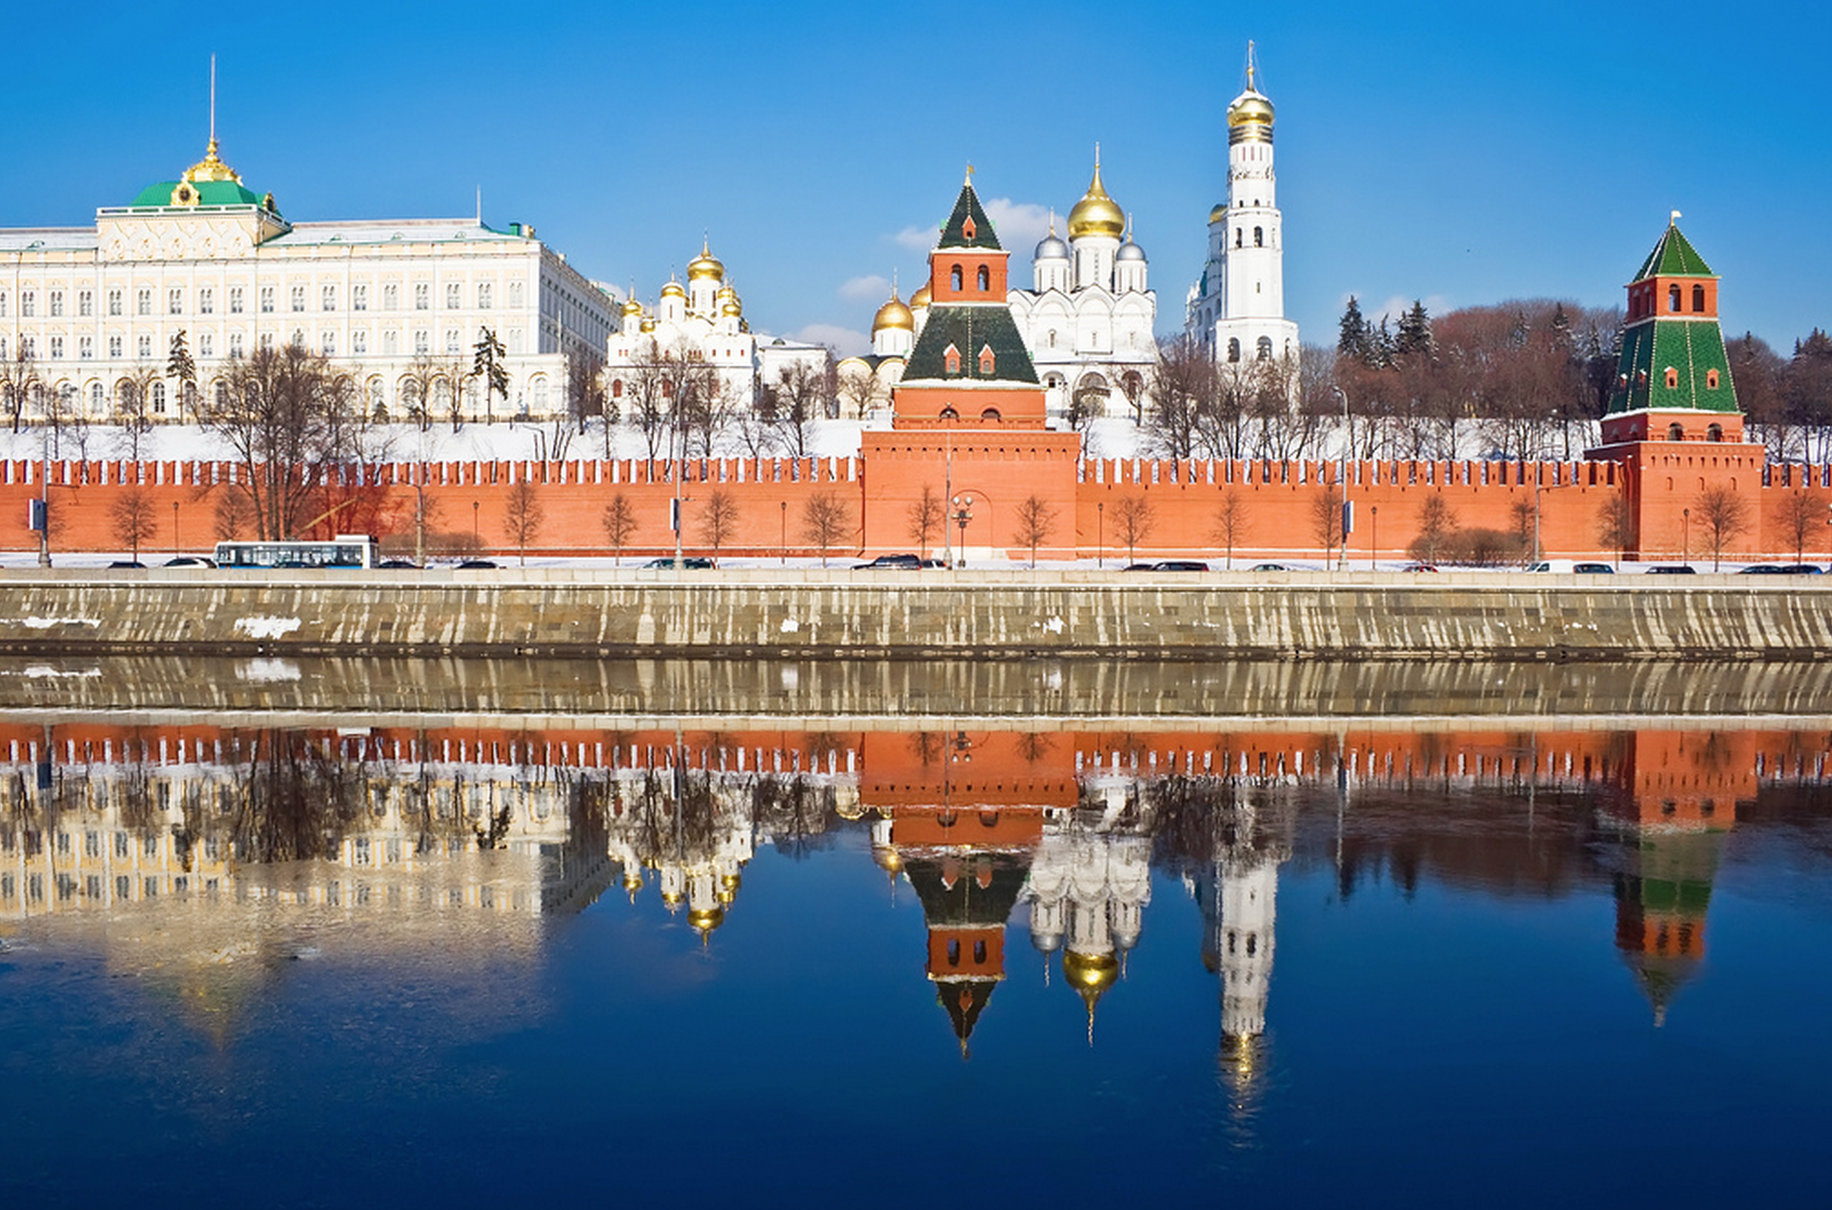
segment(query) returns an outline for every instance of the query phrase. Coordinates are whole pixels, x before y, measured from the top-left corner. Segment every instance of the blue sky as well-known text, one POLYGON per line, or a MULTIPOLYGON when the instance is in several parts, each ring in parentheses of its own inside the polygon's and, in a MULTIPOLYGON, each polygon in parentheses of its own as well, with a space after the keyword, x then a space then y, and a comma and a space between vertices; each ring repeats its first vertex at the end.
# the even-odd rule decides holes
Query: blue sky
POLYGON ((295 220, 469 215, 481 185, 486 222, 527 221, 587 275, 652 297, 709 234, 758 330, 859 341, 894 271, 907 292, 924 271, 924 236, 945 218, 969 160, 1024 283, 1039 216, 1082 195, 1098 140, 1108 189, 1133 216, 1159 298, 1159 332, 1180 327, 1185 290, 1202 268, 1207 211, 1225 192, 1225 105, 1241 88, 1246 40, 1256 39, 1276 125, 1288 311, 1310 341, 1332 342, 1344 299, 1353 292, 1370 311, 1420 296, 1434 309, 1545 295, 1608 306, 1677 208, 1688 236, 1722 277, 1725 330, 1752 330, 1781 349, 1832 318, 1821 276, 1832 263, 1832 227, 1820 212, 1832 181, 1821 64, 1832 21, 1821 5, 1622 4, 1201 6, 1185 3, 663 5, 358 5, 329 1, 278 8, 96 3, 81 12, 40 4, 8 15, 10 123, 0 226, 78 225, 199 158, 206 135, 208 54, 219 54, 218 129, 226 159, 295 220))

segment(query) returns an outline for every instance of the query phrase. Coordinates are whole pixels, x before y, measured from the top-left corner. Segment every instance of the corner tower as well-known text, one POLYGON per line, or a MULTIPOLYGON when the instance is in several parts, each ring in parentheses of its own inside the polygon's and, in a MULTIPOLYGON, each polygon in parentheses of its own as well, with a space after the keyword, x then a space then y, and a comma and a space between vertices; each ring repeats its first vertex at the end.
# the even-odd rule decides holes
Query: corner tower
POLYGON ((1298 357, 1298 326, 1283 315, 1282 254, 1282 217, 1277 205, 1273 151, 1274 107, 1258 86, 1258 66, 1252 42, 1248 46, 1245 89, 1228 107, 1229 168, 1227 200, 1209 214, 1209 256, 1200 282, 1190 291, 1185 333, 1210 348, 1220 364, 1246 365, 1298 357))

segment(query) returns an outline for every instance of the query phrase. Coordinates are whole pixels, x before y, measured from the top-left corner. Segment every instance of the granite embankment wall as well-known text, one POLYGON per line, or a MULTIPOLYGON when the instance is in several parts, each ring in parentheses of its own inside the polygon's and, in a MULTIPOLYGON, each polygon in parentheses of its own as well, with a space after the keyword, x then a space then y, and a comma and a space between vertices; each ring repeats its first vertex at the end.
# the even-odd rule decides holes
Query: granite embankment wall
POLYGON ((688 573, 624 571, 232 572, 177 570, 0 572, 0 651, 40 653, 155 652, 349 654, 765 654, 775 656, 1061 655, 1094 657, 1655 658, 1744 657, 1797 660, 1832 659, 1832 588, 1793 577, 1579 577, 1515 574, 1310 573, 1261 575, 1062 572, 882 573, 816 571, 688 573))

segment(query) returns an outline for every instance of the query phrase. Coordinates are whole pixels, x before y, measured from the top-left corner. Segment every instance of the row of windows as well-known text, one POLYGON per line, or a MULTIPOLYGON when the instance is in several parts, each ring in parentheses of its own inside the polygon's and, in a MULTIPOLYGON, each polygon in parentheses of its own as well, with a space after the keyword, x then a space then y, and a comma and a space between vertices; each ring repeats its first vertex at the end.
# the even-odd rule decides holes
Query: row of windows
MULTIPOLYGON (((215 358, 220 354, 214 332, 197 333, 195 352, 201 358, 215 358)), ((245 334, 234 330, 227 335, 220 355, 237 358, 246 354, 245 334)), ((48 337, 45 348, 50 361, 63 361, 72 348, 61 334, 48 337)), ((463 333, 455 327, 444 331, 443 353, 461 354, 467 347, 463 333)), ((92 360, 96 355, 96 338, 85 334, 76 338, 73 351, 77 360, 92 360)), ((432 332, 421 328, 412 334, 411 351, 418 356, 433 352, 432 332)), ((364 328, 351 332, 350 353, 363 356, 371 351, 370 333, 364 328)), ((382 332, 379 351, 386 356, 401 353, 401 334, 392 330, 382 332)), ((151 334, 141 333, 136 338, 134 357, 144 360, 156 355, 151 334)), ((107 336, 105 346, 108 359, 119 359, 126 355, 125 337, 119 334, 107 336)), ((40 359, 40 348, 36 335, 24 334, 19 337, 20 352, 28 359, 40 359)), ((337 332, 327 330, 320 333, 319 347, 324 356, 337 356, 337 332)), ((522 331, 512 328, 506 335, 507 352, 522 353, 522 331)), ((258 348, 274 348, 275 338, 270 331, 259 334, 258 348)), ((290 338, 303 346, 308 343, 306 331, 296 328, 290 338)), ((0 334, 0 360, 5 360, 10 354, 6 337, 0 334)))
MULTIPOLYGON (((1270 361, 1273 356, 1273 342, 1271 338, 1266 336, 1261 336, 1256 342, 1256 359, 1262 361, 1270 361)), ((1230 338, 1227 347, 1227 362, 1238 363, 1242 358, 1242 347, 1239 338, 1230 338)))
MULTIPOLYGON (((134 292, 134 314, 147 317, 154 314, 154 290, 142 286, 134 292)), ((243 286, 229 286, 225 293, 226 311, 231 314, 244 313, 248 296, 243 286)), ((195 294, 199 314, 214 314, 217 308, 217 289, 212 286, 200 286, 195 294)), ((386 282, 379 291, 380 310, 401 310, 400 285, 386 282)), ((47 313, 51 318, 66 316, 66 291, 54 287, 46 292, 47 313)), ((367 311, 370 306, 370 287, 366 284, 352 284, 348 300, 353 311, 367 311)), ((106 314, 113 318, 124 315, 125 289, 116 286, 106 292, 106 314)), ((432 286, 425 282, 412 284, 412 309, 431 310, 432 286)), ((185 288, 174 286, 167 289, 166 308, 168 315, 185 315, 185 288)), ((20 317, 35 318, 38 313, 38 291, 24 288, 19 294, 20 317)), ((324 311, 338 310, 338 285, 326 283, 319 288, 319 307, 324 311)), ((95 313, 94 291, 83 289, 76 292, 76 315, 91 318, 95 313)), ((307 311, 307 285, 295 284, 289 287, 288 300, 292 312, 307 311)), ((480 310, 494 307, 493 283, 479 282, 475 289, 475 306, 480 310)), ((448 283, 444 292, 444 308, 456 310, 463 307, 463 289, 461 283, 448 283)), ((259 286, 258 305, 261 314, 276 311, 276 286, 259 286)), ((511 282, 508 287, 508 304, 511 308, 522 306, 522 282, 511 282)), ((0 290, 0 319, 9 315, 9 293, 0 290)))
MULTIPOLYGON (((107 414, 112 406, 126 406, 136 388, 128 379, 117 382, 112 399, 101 381, 91 381, 84 393, 89 414, 99 417, 107 414)), ((147 401, 150 412, 156 415, 165 415, 173 398, 164 380, 154 380, 147 389, 147 401)), ((546 413, 550 398, 550 384, 544 376, 537 376, 529 385, 532 408, 537 413, 546 413)), ((371 379, 366 391, 370 408, 380 413, 386 409, 386 392, 382 379, 371 379)), ((421 389, 412 379, 403 379, 396 387, 402 407, 414 408, 421 389)), ((432 383, 430 389, 435 407, 441 410, 449 408, 451 388, 448 380, 442 378, 432 383)), ((200 393, 195 383, 184 383, 181 388, 183 410, 195 413, 200 393)), ((77 387, 65 382, 54 393, 67 409, 74 407, 79 397, 77 387)), ((43 384, 34 384, 29 397, 32 405, 42 413, 50 394, 43 384)), ((475 379, 466 378, 463 391, 465 399, 475 407, 481 399, 480 387, 475 379)), ((219 379, 208 387, 218 407, 224 404, 228 383, 219 379)))

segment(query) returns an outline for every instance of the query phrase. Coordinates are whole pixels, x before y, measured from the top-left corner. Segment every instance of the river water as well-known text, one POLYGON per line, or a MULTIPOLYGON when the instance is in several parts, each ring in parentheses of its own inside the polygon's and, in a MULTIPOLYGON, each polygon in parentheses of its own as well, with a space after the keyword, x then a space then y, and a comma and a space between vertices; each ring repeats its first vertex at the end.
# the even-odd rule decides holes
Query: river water
POLYGON ((649 663, 121 660, 0 664, 0 1205, 168 1205, 210 1197, 304 1206, 602 1201, 915 1205, 986 1196, 1078 1204, 1247 1199, 1269 1204, 1820 1203, 1832 974, 1832 695, 1819 668, 1736 667, 649 663))

